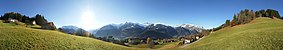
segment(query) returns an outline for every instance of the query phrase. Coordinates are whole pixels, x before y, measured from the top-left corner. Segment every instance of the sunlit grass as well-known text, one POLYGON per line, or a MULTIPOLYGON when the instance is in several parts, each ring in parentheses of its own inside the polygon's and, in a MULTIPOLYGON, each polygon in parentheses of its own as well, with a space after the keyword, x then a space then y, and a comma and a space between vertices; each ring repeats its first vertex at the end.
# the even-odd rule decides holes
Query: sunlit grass
MULTIPOLYGON (((215 32, 205 37, 201 40, 183 48, 181 48, 177 47, 178 42, 170 43, 169 43, 165 45, 157 45, 156 44, 155 49, 162 50, 279 50, 283 48, 283 21, 279 19, 262 18, 258 18, 247 24, 235 26, 233 27, 228 27, 215 32)), ((35 29, 19 26, 14 25, 16 24, 12 24, 4 23, 0 22, 0 48, 1 50, 6 49, 59 49, 63 50, 76 49, 81 49, 102 50, 144 50, 148 49, 146 44, 143 44, 130 47, 123 46, 111 43, 98 40, 92 38, 76 36, 71 35, 63 33, 57 31, 45 30, 35 29)))
POLYGON ((186 47, 181 49, 203 49, 222 50, 274 50, 283 49, 283 21, 279 19, 261 18, 257 18, 257 19, 253 21, 250 23, 233 27, 225 28, 213 33, 199 41, 191 45, 186 47))
MULTIPOLYGON (((152 49, 166 48, 171 47, 176 47, 178 43, 179 42, 168 42, 170 43, 166 43, 155 45, 154 46, 152 49)), ((148 48, 148 44, 140 44, 136 45, 130 45, 130 47, 139 48, 148 48)))
POLYGON ((19 49, 23 50, 28 49, 32 49, 36 50, 41 49, 50 49, 52 50, 57 49, 62 50, 79 49, 83 49, 100 50, 136 50, 141 48, 132 48, 119 45, 107 42, 105 42, 91 38, 85 37, 75 36, 63 33, 56 31, 46 30, 27 28, 28 27, 15 26, 14 24, 4 23, 0 22, 0 50, 11 49, 19 49))

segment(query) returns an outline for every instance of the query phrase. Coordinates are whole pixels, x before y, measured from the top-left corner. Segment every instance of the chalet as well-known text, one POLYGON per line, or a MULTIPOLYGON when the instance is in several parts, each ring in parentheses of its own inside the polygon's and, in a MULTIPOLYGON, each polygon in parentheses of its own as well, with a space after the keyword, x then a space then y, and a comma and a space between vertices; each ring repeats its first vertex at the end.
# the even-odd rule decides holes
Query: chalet
POLYGON ((18 20, 10 18, 9 17, 8 22, 18 22, 18 20))
POLYGON ((194 37, 198 40, 200 37, 198 36, 194 37))
POLYGON ((52 23, 54 22, 50 22, 48 23, 47 23, 43 25, 42 24, 42 29, 53 30, 57 29, 56 28, 54 24, 52 23))
POLYGON ((203 37, 205 35, 201 34, 196 34, 195 37, 197 40, 203 37))
POLYGON ((191 41, 192 40, 185 39, 184 42, 186 44, 190 43, 191 41))
POLYGON ((36 21, 33 21, 32 24, 35 25, 36 25, 36 21))
POLYGON ((194 35, 188 35, 190 36, 186 36, 184 41, 185 43, 186 44, 191 43, 196 40, 196 36, 194 35))
POLYGON ((187 43, 191 43, 196 40, 192 38, 187 38, 186 41, 187 39, 187 43))

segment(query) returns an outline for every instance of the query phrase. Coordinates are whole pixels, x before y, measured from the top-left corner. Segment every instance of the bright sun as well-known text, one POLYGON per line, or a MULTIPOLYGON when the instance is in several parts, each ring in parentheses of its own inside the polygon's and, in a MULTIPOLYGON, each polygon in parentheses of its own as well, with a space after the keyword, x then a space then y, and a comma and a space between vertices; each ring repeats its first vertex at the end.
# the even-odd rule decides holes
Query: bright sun
POLYGON ((82 28, 87 30, 94 29, 95 24, 94 23, 95 17, 93 12, 89 10, 82 12, 81 18, 80 22, 81 21, 80 27, 82 27, 82 28))

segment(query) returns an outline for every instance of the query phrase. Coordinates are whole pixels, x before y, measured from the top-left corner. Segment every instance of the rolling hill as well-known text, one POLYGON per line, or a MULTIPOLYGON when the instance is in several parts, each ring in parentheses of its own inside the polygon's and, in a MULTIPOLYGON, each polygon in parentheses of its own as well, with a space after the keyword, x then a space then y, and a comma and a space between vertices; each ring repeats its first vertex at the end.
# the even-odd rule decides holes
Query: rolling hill
POLYGON ((190 45, 183 48, 172 48, 170 49, 191 50, 282 50, 283 48, 283 20, 277 19, 273 19, 264 17, 260 17, 247 24, 240 25, 232 27, 227 27, 210 34, 197 42, 190 44, 190 45))
POLYGON ((63 33, 56 31, 48 30, 34 29, 21 26, 16 26, 18 25, 7 23, 3 23, 0 19, 0 50, 4 50, 9 49, 15 50, 22 49, 20 50, 32 49, 39 50, 46 49, 50 49, 54 50, 55 49, 64 50, 68 50, 73 49, 71 50, 78 49, 96 50, 132 50, 141 49, 139 48, 132 48, 119 45, 107 42, 101 41, 96 39, 85 37, 75 36, 63 33))
MULTIPOLYGON (((168 49, 173 50, 171 49, 184 50, 236 50, 278 50, 283 49, 283 30, 283 20, 278 19, 274 19, 263 17, 261 17, 254 20, 247 24, 240 25, 232 27, 227 27, 210 34, 197 42, 191 44, 183 48, 172 47, 176 45, 171 45, 168 47, 162 47, 158 49, 164 50, 168 49)), ((56 31, 46 30, 34 29, 7 23, 2 23, 2 21, 0 21, 0 49, 53 49, 79 49, 106 50, 138 50, 136 49, 146 50, 143 48, 135 48, 127 47, 111 43, 105 42, 99 40, 86 37, 75 36, 63 33, 56 31)))

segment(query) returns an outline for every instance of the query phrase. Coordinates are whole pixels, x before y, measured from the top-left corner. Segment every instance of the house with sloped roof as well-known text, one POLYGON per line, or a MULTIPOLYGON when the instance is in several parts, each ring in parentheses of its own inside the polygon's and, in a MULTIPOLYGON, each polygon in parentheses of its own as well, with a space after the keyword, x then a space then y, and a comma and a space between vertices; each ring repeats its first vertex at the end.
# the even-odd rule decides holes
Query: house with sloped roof
POLYGON ((8 18, 8 20, 6 21, 11 22, 18 22, 18 20, 16 19, 8 18))

